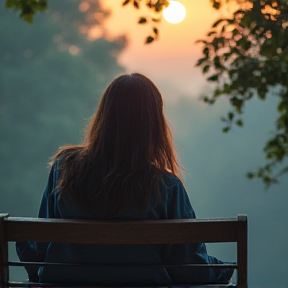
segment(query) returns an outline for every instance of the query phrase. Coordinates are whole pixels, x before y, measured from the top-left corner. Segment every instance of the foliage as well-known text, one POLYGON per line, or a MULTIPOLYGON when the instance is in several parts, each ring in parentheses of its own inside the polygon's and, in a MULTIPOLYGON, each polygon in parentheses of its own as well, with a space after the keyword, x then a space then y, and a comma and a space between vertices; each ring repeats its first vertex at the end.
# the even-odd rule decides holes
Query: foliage
POLYGON ((33 18, 37 11, 41 11, 42 12, 46 10, 47 8, 47 1, 45 0, 6 0, 6 8, 14 8, 15 10, 20 12, 20 16, 23 20, 28 22, 31 23, 33 22, 33 18))
MULTIPOLYGON (((242 113, 248 100, 257 97, 263 100, 268 96, 278 97, 278 116, 273 134, 264 147, 264 152, 266 156, 266 164, 255 172, 246 173, 248 178, 260 177, 268 188, 273 183, 277 183, 280 176, 288 172, 287 162, 288 158, 288 11, 287 0, 210 0, 213 7, 218 10, 231 2, 237 2, 239 8, 231 18, 217 20, 207 34, 206 39, 197 41, 203 44, 203 57, 199 59, 196 65, 202 67, 203 74, 210 73, 207 80, 216 84, 213 95, 202 97, 205 102, 212 104, 222 96, 227 97, 232 107, 232 111, 228 112, 227 116, 221 119, 227 124, 223 129, 224 133, 228 132, 234 124, 243 127, 242 113)), ((164 7, 170 5, 165 1, 158 0, 154 1, 147 1, 146 5, 154 12, 161 12, 164 7)), ((139 9, 139 1, 127 0, 122 5, 132 4, 135 8, 139 9)), ((152 43, 158 36, 158 28, 156 35, 149 35, 145 43, 152 43)), ((148 24, 148 17, 140 17, 139 24, 148 24)), ((156 21, 161 21, 161 13, 156 21)))
MULTIPOLYGON (((205 102, 212 104, 222 96, 227 97, 233 109, 222 120, 227 124, 223 129, 224 133, 228 132, 234 123, 239 126, 243 126, 242 114, 248 100, 258 97, 263 100, 268 96, 278 97, 278 114, 273 135, 264 146, 264 152, 266 156, 266 164, 255 172, 248 172, 246 177, 251 178, 260 177, 268 188, 273 183, 277 183, 280 176, 288 172, 287 162, 288 158, 288 11, 287 0, 235 0, 241 9, 237 10, 231 18, 217 20, 207 34, 206 39, 197 41, 203 43, 203 56, 196 65, 202 67, 203 74, 211 72, 207 79, 216 84, 213 95, 202 97, 205 102)), ((146 5, 154 12, 161 12, 164 7, 169 5, 168 1, 155 0, 157 1, 147 1, 146 5)), ((210 0, 213 7, 219 9, 234 0, 210 0)), ((132 4, 135 8, 139 9, 139 1, 127 0, 122 5, 132 4)), ((149 35, 145 43, 152 43, 156 37, 149 35)), ((141 17, 138 24, 146 24, 148 17, 141 17)), ((159 15, 157 21, 162 20, 159 15)), ((158 37, 158 28, 156 33, 158 37)))
MULTIPOLYGON (((162 18, 162 13, 163 9, 169 6, 170 2, 170 0, 146 0, 145 4, 148 9, 149 13, 149 16, 143 16, 139 18, 138 23, 139 24, 143 24, 152 23, 152 29, 151 34, 146 37, 145 44, 149 44, 153 42, 155 40, 157 40, 159 33, 158 24, 161 22, 162 18)), ((145 6, 141 6, 142 0, 123 0, 125 1, 121 4, 124 6, 128 5, 128 4, 132 5, 135 9, 140 10, 145 6)), ((212 5, 215 9, 219 9, 223 4, 223 3, 227 3, 234 0, 210 0, 210 1, 212 5)), ((235 0, 238 1, 244 1, 242 0, 235 0)))
POLYGON ((203 43, 203 58, 199 59, 197 65, 203 68, 203 74, 211 72, 206 80, 217 83, 213 95, 203 97, 204 101, 212 105, 221 95, 229 99, 232 109, 222 120, 227 124, 222 132, 228 132, 234 123, 239 126, 243 126, 242 114, 248 101, 256 97, 263 100, 267 97, 278 97, 278 117, 275 124, 275 130, 272 136, 265 145, 264 150, 266 157, 266 164, 255 172, 246 173, 248 178, 260 177, 268 187, 273 183, 278 182, 279 177, 288 171, 288 72, 288 10, 287 1, 261 0, 263 1, 250 0, 244 2, 246 9, 238 9, 231 18, 221 19, 215 22, 212 28, 208 33, 206 39, 198 41, 203 43))
MULTIPOLYGON (((148 44, 152 43, 152 42, 158 38, 159 30, 156 25, 161 21, 162 15, 161 11, 162 12, 164 8, 169 6, 169 1, 167 0, 147 0, 146 2, 146 6, 149 10, 151 12, 150 16, 143 16, 139 18, 138 23, 139 24, 143 24, 152 23, 152 29, 151 34, 146 37, 145 43, 148 44)), ((141 9, 141 0, 125 0, 122 5, 125 6, 128 4, 132 5, 137 9, 141 9)))

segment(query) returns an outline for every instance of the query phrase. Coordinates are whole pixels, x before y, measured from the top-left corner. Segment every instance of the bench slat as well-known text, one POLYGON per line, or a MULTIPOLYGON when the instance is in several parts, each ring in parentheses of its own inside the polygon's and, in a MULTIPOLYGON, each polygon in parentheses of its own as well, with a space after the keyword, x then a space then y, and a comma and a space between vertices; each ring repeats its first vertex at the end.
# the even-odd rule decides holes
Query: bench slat
POLYGON ((198 267, 207 268, 207 266, 212 267, 223 268, 233 268, 237 269, 239 265, 235 264, 138 264, 140 263, 132 264, 107 264, 85 263, 64 263, 56 262, 58 263, 48 262, 19 262, 10 261, 6 263, 5 262, 3 266, 12 266, 16 267, 29 266, 52 266, 81 267, 97 267, 102 268, 121 267, 130 268, 134 267, 147 268, 166 268, 171 267, 169 268, 178 267, 198 267))
POLYGON ((4 220, 7 241, 26 241, 49 242, 67 243, 98 244, 165 244, 211 242, 236 242, 238 233, 238 223, 237 219, 215 219, 179 220, 127 221, 88 221, 74 220, 52 219, 41 219, 25 218, 9 217, 4 220))
MULTIPOLYGON (((39 286, 39 283, 31 282, 9 282, 9 288, 12 287, 18 288, 21 287, 29 287, 34 288, 49 287, 47 288, 55 287, 59 288, 64 287, 72 287, 83 288, 81 287, 90 288, 115 288, 115 286, 95 286, 95 284, 91 283, 81 283, 79 286, 79 283, 41 283, 39 286)), ((237 288, 237 285, 233 284, 213 284, 201 285, 197 284, 199 285, 179 285, 163 286, 159 287, 159 285, 157 286, 150 286, 148 287, 163 288, 237 288)), ((117 286, 120 287, 131 288, 135 288, 135 286, 130 286, 126 285, 124 286, 117 286)), ((139 288, 147 288, 147 286, 136 286, 139 288)))
MULTIPOLYGON (((29 263, 9 262, 8 259, 7 241, 27 241, 90 244, 172 244, 206 242, 237 242, 237 264, 220 264, 219 267, 223 266, 238 269, 237 283, 237 288, 247 288, 247 216, 241 214, 236 218, 229 218, 186 220, 160 220, 110 221, 97 221, 77 220, 28 218, 16 217, 8 217, 8 214, 0 214, 0 287, 41 287, 51 286, 51 283, 19 283, 7 281, 9 277, 7 266, 18 266, 27 265, 29 263)), ((226 285, 213 284, 209 285, 192 285, 186 286, 181 285, 176 287, 236 287, 235 285, 226 285)), ((72 263, 35 263, 31 265, 73 265, 76 265, 72 263)), ((216 267, 216 265, 186 264, 178 266, 212 267, 216 267)), ((61 287, 73 286, 73 282, 68 284, 55 283, 55 287, 61 287)), ((76 263, 77 266, 88 265, 92 264, 76 263)), ((86 288, 89 284, 80 285, 86 288)), ((142 264, 135 264, 133 267, 140 265, 142 268, 142 264)), ((97 285, 90 285, 90 287, 97 287, 97 285)), ((164 264, 158 264, 162 266, 167 266, 164 264)), ((74 283, 77 288, 79 284, 74 283)))

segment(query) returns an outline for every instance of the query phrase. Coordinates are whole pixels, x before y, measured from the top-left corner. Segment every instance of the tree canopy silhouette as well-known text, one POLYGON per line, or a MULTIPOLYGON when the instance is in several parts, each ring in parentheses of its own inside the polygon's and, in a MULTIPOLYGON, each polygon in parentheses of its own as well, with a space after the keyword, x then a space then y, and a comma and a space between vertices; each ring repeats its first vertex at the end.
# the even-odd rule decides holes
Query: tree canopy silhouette
POLYGON ((205 102, 212 104, 222 96, 227 97, 231 105, 231 111, 222 119, 226 124, 222 132, 228 132, 234 124, 243 126, 242 115, 249 100, 256 97, 263 100, 267 97, 276 97, 278 104, 277 110, 278 114, 275 124, 275 128, 270 139, 265 143, 264 150, 266 158, 266 164, 255 172, 246 173, 248 178, 260 177, 267 186, 277 182, 280 176, 288 172, 288 72, 288 10, 287 1, 273 1, 269 0, 261 1, 250 0, 244 1, 238 10, 229 18, 216 21, 204 39, 199 41, 203 44, 202 57, 196 65, 202 67, 203 74, 209 74, 207 80, 217 84, 212 95, 202 97, 205 102))

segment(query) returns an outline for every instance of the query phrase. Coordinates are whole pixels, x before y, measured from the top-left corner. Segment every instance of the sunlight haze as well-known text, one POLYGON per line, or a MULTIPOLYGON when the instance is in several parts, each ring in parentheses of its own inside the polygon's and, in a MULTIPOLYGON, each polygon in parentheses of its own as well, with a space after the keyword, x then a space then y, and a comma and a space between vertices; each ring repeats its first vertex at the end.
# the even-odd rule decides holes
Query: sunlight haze
POLYGON ((211 7, 210 1, 196 0, 185 0, 179 1, 186 7, 186 16, 184 20, 176 25, 166 22, 163 18, 159 26, 159 39, 148 45, 144 44, 146 38, 152 30, 152 26, 151 22, 146 24, 137 24, 139 17, 149 15, 148 11, 144 9, 138 11, 130 4, 122 8, 122 1, 116 0, 102 0, 102 7, 111 11, 110 17, 105 21, 104 25, 108 38, 114 38, 120 35, 125 35, 128 40, 128 45, 125 50, 121 54, 118 60, 120 64, 124 65, 128 72, 133 72, 137 71, 146 74, 157 82, 157 80, 161 82, 169 81, 170 85, 174 85, 180 92, 189 96, 199 98, 201 92, 207 83, 202 74, 200 69, 195 67, 195 63, 201 55, 201 44, 195 44, 195 41, 203 38, 215 20, 219 18, 220 14, 211 7))

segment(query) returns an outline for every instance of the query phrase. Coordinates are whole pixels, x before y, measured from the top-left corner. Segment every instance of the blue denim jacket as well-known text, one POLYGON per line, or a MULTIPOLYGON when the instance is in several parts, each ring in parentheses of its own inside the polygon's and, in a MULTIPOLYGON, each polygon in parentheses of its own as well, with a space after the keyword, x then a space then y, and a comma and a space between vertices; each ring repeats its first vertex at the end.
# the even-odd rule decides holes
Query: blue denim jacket
MULTIPOLYGON (((21 261, 34 261, 88 263, 141 263, 170 264, 197 263, 201 264, 208 263, 214 264, 223 262, 207 254, 205 243, 191 244, 167 245, 95 245, 25 242, 16 242, 17 253, 21 261)), ((202 283, 227 283, 233 274, 233 269, 223 268, 124 268, 58 267, 44 267, 26 266, 30 281, 53 282, 92 282, 101 285, 160 285, 202 283)), ((156 202, 140 216, 136 213, 137 205, 126 211, 119 218, 124 219, 192 219, 196 217, 182 182, 173 174, 165 172, 163 178, 159 183, 163 196, 161 203, 156 202)), ((96 202, 94 213, 78 208, 66 193, 62 193, 56 189, 58 178, 58 161, 56 161, 50 172, 47 185, 42 198, 38 218, 88 219, 102 219, 96 202)))

